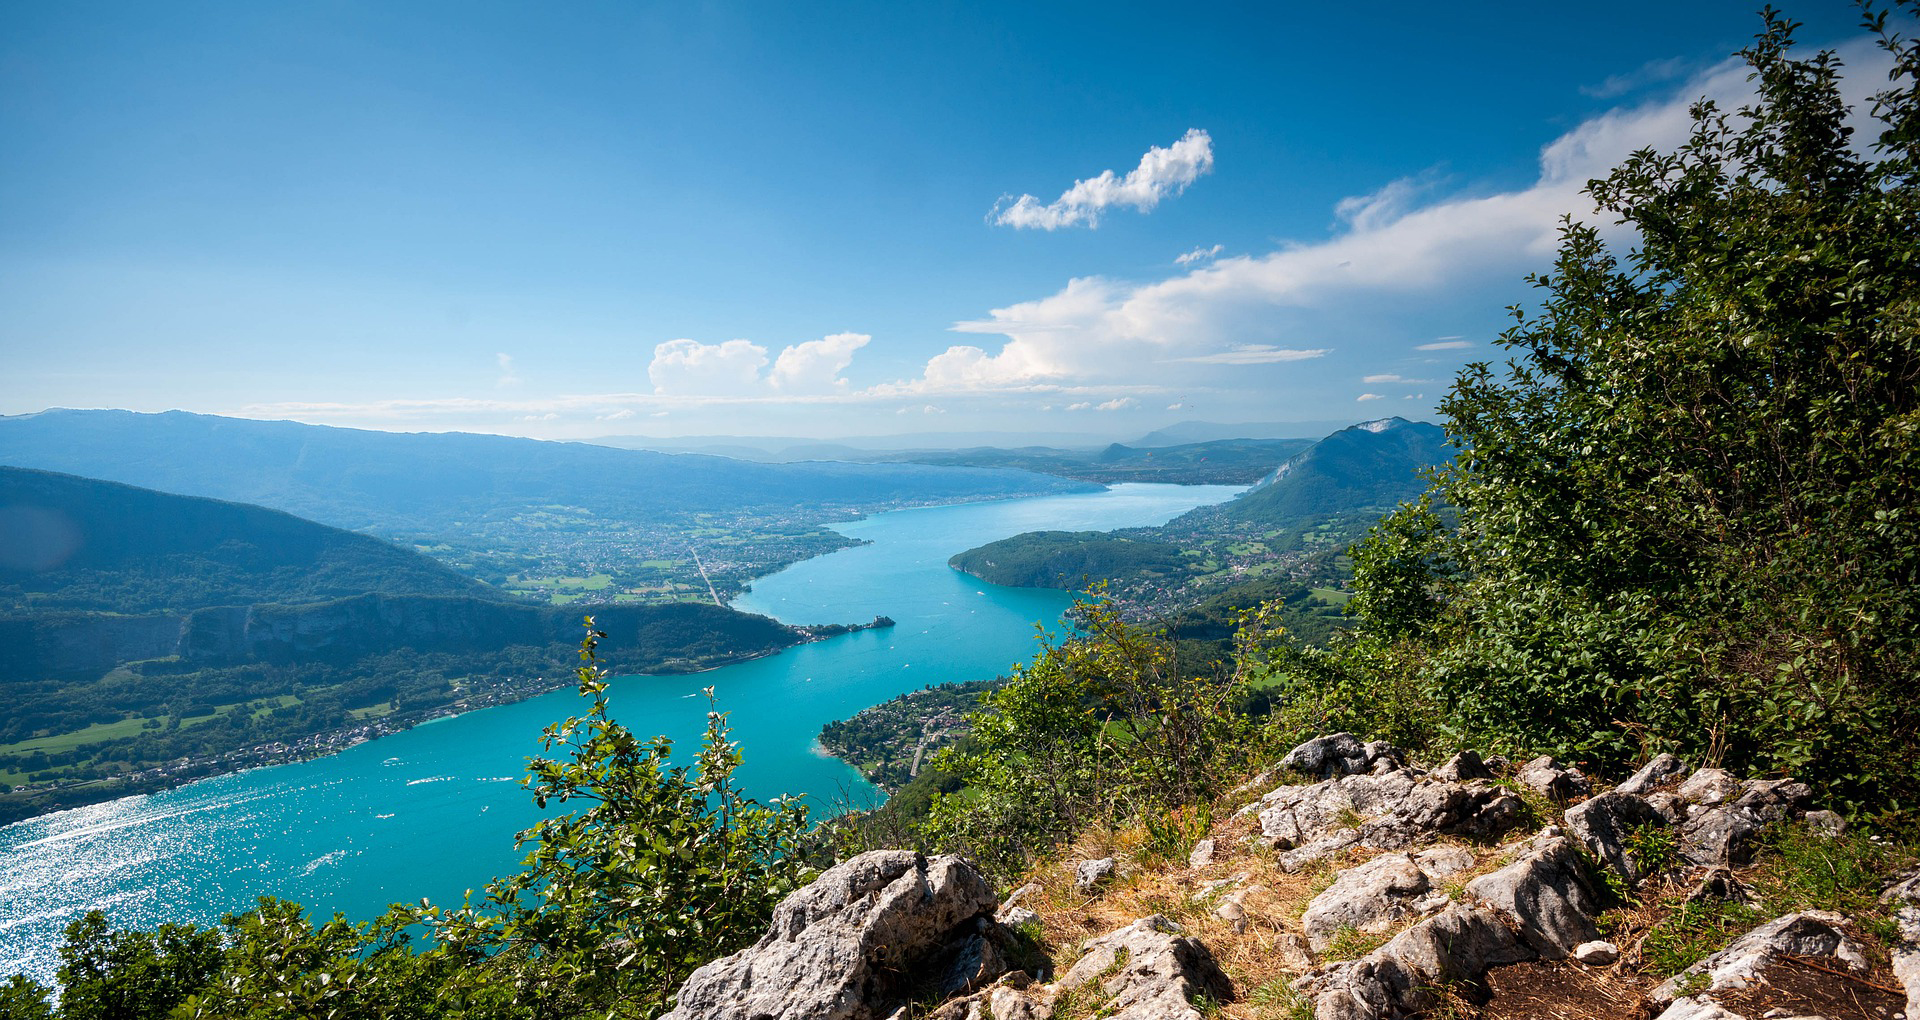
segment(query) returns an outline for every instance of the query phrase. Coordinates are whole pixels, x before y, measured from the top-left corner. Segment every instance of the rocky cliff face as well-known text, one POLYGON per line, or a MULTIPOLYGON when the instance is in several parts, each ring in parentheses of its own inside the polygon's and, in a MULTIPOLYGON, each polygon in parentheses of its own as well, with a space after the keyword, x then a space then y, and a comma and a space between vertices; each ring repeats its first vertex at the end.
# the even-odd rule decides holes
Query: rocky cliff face
POLYGON ((1239 793, 1251 800, 1196 847, 1184 867, 1124 856, 1052 866, 995 910, 985 881, 961 860, 895 851, 868 853, 835 867, 782 904, 767 935, 753 947, 700 969, 681 991, 673 1020, 855 1020, 920 1017, 936 1020, 1047 1020, 1058 1017, 1181 1018, 1303 1015, 1322 1020, 1381 1020, 1430 1014, 1734 1020, 1816 1014, 1807 1004, 1829 991, 1831 1017, 1920 1016, 1920 871, 1904 876, 1884 892, 1901 934, 1878 948, 1858 919, 1823 910, 1794 910, 1766 919, 1721 949, 1663 980, 1649 973, 1640 938, 1624 947, 1601 936, 1602 909, 1623 895, 1697 903, 1753 897, 1742 870, 1763 827, 1794 822, 1838 840, 1838 816, 1811 810, 1809 789, 1786 780, 1743 780, 1661 756, 1620 786, 1594 796, 1592 779, 1547 757, 1516 766, 1466 753, 1432 770, 1414 765, 1396 748, 1337 733, 1302 745, 1239 793), (1077 936, 1127 903, 1155 903, 1166 909, 1077 936), (1237 986, 1221 960, 1269 977, 1255 987, 1237 986))

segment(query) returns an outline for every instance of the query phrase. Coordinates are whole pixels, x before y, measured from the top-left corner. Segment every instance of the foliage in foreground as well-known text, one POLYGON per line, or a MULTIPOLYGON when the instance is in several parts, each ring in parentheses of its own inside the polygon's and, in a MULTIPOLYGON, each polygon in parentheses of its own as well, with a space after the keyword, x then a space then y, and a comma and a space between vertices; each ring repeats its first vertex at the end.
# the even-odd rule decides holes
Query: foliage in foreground
POLYGON ((520 873, 491 883, 485 901, 455 909, 397 906, 375 921, 352 923, 339 915, 318 924, 295 904, 264 898, 256 910, 226 918, 222 930, 168 924, 153 932, 111 930, 97 911, 70 926, 62 957, 60 1006, 48 1006, 46 990, 18 977, 0 989, 0 1016, 92 1020, 157 1017, 524 1018, 588 1015, 654 1016, 693 969, 758 937, 778 900, 808 877, 800 855, 807 810, 789 798, 762 805, 741 795, 731 780, 741 758, 721 712, 710 711, 702 748, 692 765, 671 765, 668 738, 642 739, 609 718, 605 672, 594 664, 597 638, 590 619, 577 676, 589 711, 546 729, 544 746, 556 756, 535 758, 525 781, 539 805, 580 801, 584 809, 547 818, 518 838, 533 847, 520 873), (434 932, 434 945, 416 950, 408 932, 419 925, 434 932))
POLYGON ((1834 55, 1793 56, 1791 23, 1769 10, 1764 31, 1746 52, 1758 99, 1733 115, 1699 102, 1691 138, 1677 153, 1639 152, 1587 192, 1637 232, 1640 244, 1623 262, 1590 226, 1568 223, 1553 271, 1534 280, 1544 297, 1502 337, 1514 357, 1503 373, 1483 363, 1465 369, 1442 407, 1460 456, 1421 503, 1405 506, 1355 551, 1359 642, 1317 659, 1326 678, 1295 677, 1351 716, 1375 713, 1379 678, 1414 694, 1389 721, 1454 744, 1560 756, 1613 770, 1658 749, 1748 773, 1793 773, 1852 811, 1910 809, 1920 798, 1920 704, 1910 693, 1920 674, 1920 191, 1920 47, 1887 31, 1883 14, 1869 17, 1893 63, 1892 86, 1873 101, 1882 131, 1866 156, 1853 148, 1834 55), (1458 527, 1447 528, 1435 513, 1436 505, 1458 507, 1458 527))

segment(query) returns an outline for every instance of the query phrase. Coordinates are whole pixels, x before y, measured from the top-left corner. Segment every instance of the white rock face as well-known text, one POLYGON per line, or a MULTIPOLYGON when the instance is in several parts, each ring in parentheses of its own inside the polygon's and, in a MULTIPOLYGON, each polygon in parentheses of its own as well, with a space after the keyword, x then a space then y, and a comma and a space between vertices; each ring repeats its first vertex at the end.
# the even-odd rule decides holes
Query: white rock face
POLYGON ((1181 927, 1160 915, 1153 915, 1087 942, 1085 954, 1060 978, 1059 988, 1070 991, 1087 985, 1116 965, 1124 951, 1126 961, 1100 984, 1103 991, 1114 997, 1103 1008, 1102 1015, 1117 1020, 1202 1020, 1202 1014, 1192 1004, 1192 999, 1203 994, 1217 1002, 1231 998, 1231 985, 1202 942, 1178 935, 1181 927))

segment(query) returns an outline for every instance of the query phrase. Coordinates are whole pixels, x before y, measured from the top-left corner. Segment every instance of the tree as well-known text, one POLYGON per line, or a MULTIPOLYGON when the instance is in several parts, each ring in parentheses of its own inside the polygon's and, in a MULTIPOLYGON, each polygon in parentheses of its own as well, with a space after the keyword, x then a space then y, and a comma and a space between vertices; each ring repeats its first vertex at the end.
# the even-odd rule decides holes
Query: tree
POLYGON ((1793 55, 1794 24, 1769 8, 1747 59, 1757 99, 1731 115, 1705 100, 1693 106, 1693 134, 1677 152, 1639 151, 1587 192, 1637 233, 1639 245, 1620 261, 1592 227, 1568 221, 1552 271, 1531 279, 1543 296, 1501 339, 1515 356, 1500 372, 1484 362, 1465 369, 1442 406, 1459 461, 1435 483, 1434 500, 1458 508, 1458 528, 1436 531, 1429 506, 1405 507, 1356 553, 1356 607, 1396 668, 1413 673, 1447 719, 1452 738, 1618 765, 1656 748, 1816 780, 1855 805, 1910 806, 1920 791, 1920 704, 1910 694, 1920 666, 1920 207, 1915 147, 1920 141, 1920 47, 1888 30, 1887 12, 1869 10, 1868 23, 1892 58, 1891 85, 1872 102, 1882 132, 1866 154, 1855 150, 1834 54, 1793 55))

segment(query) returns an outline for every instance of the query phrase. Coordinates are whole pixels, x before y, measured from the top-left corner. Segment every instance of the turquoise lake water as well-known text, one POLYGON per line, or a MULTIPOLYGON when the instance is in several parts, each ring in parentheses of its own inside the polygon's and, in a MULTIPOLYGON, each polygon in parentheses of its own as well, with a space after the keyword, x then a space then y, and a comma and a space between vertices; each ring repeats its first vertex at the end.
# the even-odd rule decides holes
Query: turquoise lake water
MULTIPOLYGON (((115 925, 138 927, 185 921, 211 925, 266 893, 299 902, 315 912, 367 919, 395 901, 452 903, 520 863, 513 836, 540 816, 517 782, 544 726, 586 707, 570 688, 527 701, 440 720, 324 758, 203 780, 177 789, 43 816, 0 828, 0 978, 15 972, 49 981, 65 925, 90 909, 103 909, 115 925)), ((1070 599, 1065 593, 991 586, 947 567, 950 555, 987 542, 1031 530, 1100 530, 1162 523, 1190 508, 1225 501, 1236 487, 1132 485, 1097 493, 898 511, 839 526, 841 532, 873 543, 812 559, 759 581, 735 606, 797 624, 862 622, 884 613, 897 627, 851 634, 693 676, 617 678, 611 696, 615 718, 643 734, 665 733, 690 750, 703 732, 707 706, 700 689, 712 686, 746 758, 737 776, 753 797, 804 792, 817 813, 873 793, 853 769, 821 753, 814 742, 821 725, 925 685, 998 676, 1035 651, 1034 623, 1055 625, 1070 599)))

